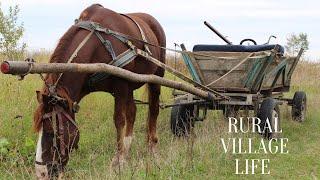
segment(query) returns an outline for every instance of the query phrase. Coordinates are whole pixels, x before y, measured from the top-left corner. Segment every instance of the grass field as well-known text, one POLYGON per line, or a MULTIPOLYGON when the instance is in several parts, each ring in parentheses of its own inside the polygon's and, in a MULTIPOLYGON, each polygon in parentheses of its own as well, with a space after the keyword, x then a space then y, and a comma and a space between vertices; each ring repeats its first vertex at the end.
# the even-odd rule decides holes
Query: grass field
MULTIPOLYGON (((125 169, 118 172, 113 171, 108 167, 115 152, 115 145, 116 131, 112 119, 114 102, 111 95, 104 93, 94 93, 85 98, 80 104, 81 110, 77 115, 77 119, 80 129, 81 136, 79 149, 73 153, 65 174, 67 179, 186 179, 315 179, 320 178, 320 63, 301 62, 298 66, 293 76, 292 87, 290 92, 285 95, 292 98, 294 91, 301 90, 307 92, 308 104, 307 120, 301 124, 291 120, 290 107, 283 106, 281 110, 282 126, 284 132, 282 136, 289 139, 288 146, 289 154, 234 155, 230 153, 225 154, 219 138, 238 137, 248 137, 261 138, 256 134, 227 134, 227 124, 220 111, 210 111, 206 120, 196 124, 194 139, 175 138, 171 133, 169 125, 170 109, 161 110, 158 120, 159 156, 156 160, 147 153, 145 133, 146 129, 147 107, 139 104, 137 113, 130 159, 125 169), (270 159, 270 167, 271 175, 235 175, 235 158, 245 159, 264 158, 270 159)), ((37 105, 35 90, 41 89, 42 85, 40 78, 36 75, 27 76, 24 81, 18 81, 16 77, 0 75, 0 179, 34 179, 34 165, 36 137, 32 130, 33 111, 37 105)), ((161 101, 166 102, 171 99, 171 90, 167 88, 162 88, 161 101)), ((146 99, 143 88, 135 93, 136 99, 146 99)), ((48 59, 47 55, 39 52, 34 59, 48 59)), ((254 143, 255 148, 259 143, 254 143)))

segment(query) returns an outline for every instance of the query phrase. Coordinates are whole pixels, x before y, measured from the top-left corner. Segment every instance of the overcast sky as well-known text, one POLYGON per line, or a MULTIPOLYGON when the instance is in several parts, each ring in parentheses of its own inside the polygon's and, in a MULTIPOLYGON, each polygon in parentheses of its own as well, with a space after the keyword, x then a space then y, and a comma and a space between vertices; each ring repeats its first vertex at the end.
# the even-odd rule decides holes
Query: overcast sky
POLYGON ((310 48, 306 56, 312 60, 320 59, 320 0, 209 0, 159 0, 155 1, 149 0, 59 0, 0 0, 2 9, 5 11, 9 8, 7 7, 18 4, 21 10, 19 18, 24 24, 26 30, 24 40, 28 45, 30 49, 38 49, 40 48, 53 49, 64 32, 71 26, 82 10, 93 3, 97 3, 101 4, 105 7, 121 13, 134 12, 146 12, 156 17, 163 27, 167 36, 168 47, 173 47, 173 43, 185 43, 190 50, 194 44, 225 44, 220 39, 211 32, 202 24, 205 19, 231 40, 234 44, 238 44, 243 38, 251 38, 256 40, 260 44, 265 43, 270 35, 274 35, 278 38, 272 42, 284 45, 289 34, 302 32, 307 33, 310 43, 310 48))

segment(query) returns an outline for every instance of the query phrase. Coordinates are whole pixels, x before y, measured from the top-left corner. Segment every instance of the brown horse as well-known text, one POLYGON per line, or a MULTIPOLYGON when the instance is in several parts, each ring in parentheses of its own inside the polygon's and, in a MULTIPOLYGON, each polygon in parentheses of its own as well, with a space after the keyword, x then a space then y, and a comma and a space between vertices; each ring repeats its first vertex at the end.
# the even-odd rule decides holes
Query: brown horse
MULTIPOLYGON (((35 128, 39 135, 36 156, 36 174, 39 179, 47 179, 63 172, 63 168, 67 164, 69 155, 72 149, 77 147, 79 139, 79 134, 77 126, 74 120, 75 115, 74 104, 79 102, 85 96, 92 92, 99 91, 110 92, 115 97, 114 121, 117 133, 117 151, 111 163, 114 166, 121 165, 125 160, 128 154, 131 144, 136 112, 136 107, 133 97, 133 91, 143 85, 142 83, 134 83, 112 76, 108 76, 92 86, 88 87, 88 82, 92 74, 65 73, 59 78, 60 74, 48 74, 45 78, 45 85, 42 91, 37 93, 39 105, 35 112, 34 121, 35 128), (54 90, 50 89, 54 83, 58 83, 54 90)), ((145 40, 152 44, 165 47, 166 44, 164 31, 156 19, 147 14, 141 13, 137 13, 122 15, 105 8, 98 4, 94 4, 84 10, 80 15, 79 20, 99 23, 101 26, 137 39, 143 39, 139 27, 144 32, 145 40)), ((50 62, 55 63, 66 63, 86 37, 90 37, 89 38, 74 57, 72 63, 109 63, 112 59, 111 53, 107 51, 97 35, 87 36, 91 32, 76 25, 70 27, 60 40, 54 52, 51 57, 50 62)), ((149 148, 153 152, 158 140, 156 134, 156 123, 159 112, 159 104, 160 86, 155 84, 148 84, 149 100, 149 110, 147 122, 147 139, 149 148)), ((139 56, 122 68, 136 73, 145 74, 154 74, 160 76, 164 76, 164 70, 145 59, 139 56)), ((103 39, 108 40, 112 46, 115 55, 118 55, 128 50, 128 46, 111 35, 100 33, 103 39)), ((133 44, 140 49, 149 49, 153 57, 165 63, 165 51, 150 45, 147 48, 141 41, 133 40, 133 44)))

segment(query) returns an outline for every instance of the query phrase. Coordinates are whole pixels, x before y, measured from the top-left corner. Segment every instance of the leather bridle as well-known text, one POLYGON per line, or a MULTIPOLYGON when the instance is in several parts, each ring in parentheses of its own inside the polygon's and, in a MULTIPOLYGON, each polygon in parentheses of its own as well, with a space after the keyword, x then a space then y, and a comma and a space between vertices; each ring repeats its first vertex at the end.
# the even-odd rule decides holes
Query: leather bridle
MULTIPOLYGON (((64 137, 65 133, 64 120, 63 115, 66 119, 66 120, 75 126, 77 133, 79 129, 77 124, 73 118, 68 114, 66 109, 71 109, 65 107, 65 108, 60 105, 67 102, 68 101, 64 98, 57 95, 50 95, 49 93, 50 101, 48 102, 52 107, 52 111, 48 113, 43 114, 41 118, 42 121, 49 120, 51 121, 52 129, 53 129, 53 133, 48 133, 53 136, 53 146, 55 150, 54 153, 57 151, 59 153, 60 161, 60 162, 55 161, 55 158, 53 158, 53 161, 41 162, 35 161, 36 164, 41 165, 59 165, 65 163, 67 160, 67 156, 66 148, 67 150, 67 145, 65 142, 64 137), (59 146, 58 143, 58 138, 59 140, 59 146)), ((76 113, 75 111, 72 112, 76 113)), ((44 133, 48 134, 47 132, 44 133)))

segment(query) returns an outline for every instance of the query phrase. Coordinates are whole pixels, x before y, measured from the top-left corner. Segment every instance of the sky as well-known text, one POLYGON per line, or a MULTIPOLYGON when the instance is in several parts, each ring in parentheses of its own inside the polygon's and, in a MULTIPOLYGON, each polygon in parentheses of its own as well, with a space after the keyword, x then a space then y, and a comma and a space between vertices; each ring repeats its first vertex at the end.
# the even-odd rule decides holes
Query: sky
POLYGON ((141 12, 145 12, 150 14, 158 20, 164 29, 167 37, 167 47, 173 48, 175 43, 184 43, 190 51, 195 44, 226 44, 202 24, 205 20, 209 22, 233 43, 238 44, 242 39, 249 38, 255 39, 259 45, 265 43, 270 35, 274 35, 278 38, 271 41, 285 46, 287 37, 293 33, 297 34, 301 32, 307 33, 310 44, 309 49, 306 53, 306 58, 313 61, 320 60, 320 0, 208 0, 114 0, 20 0, 0 0, 3 11, 7 11, 9 6, 18 5, 20 8, 19 21, 23 22, 25 29, 25 34, 22 41, 26 42, 30 50, 36 50, 42 48, 51 50, 55 47, 59 39, 70 26, 74 23, 74 19, 78 18, 82 10, 94 3, 98 3, 109 9, 113 10, 120 13, 141 12))

